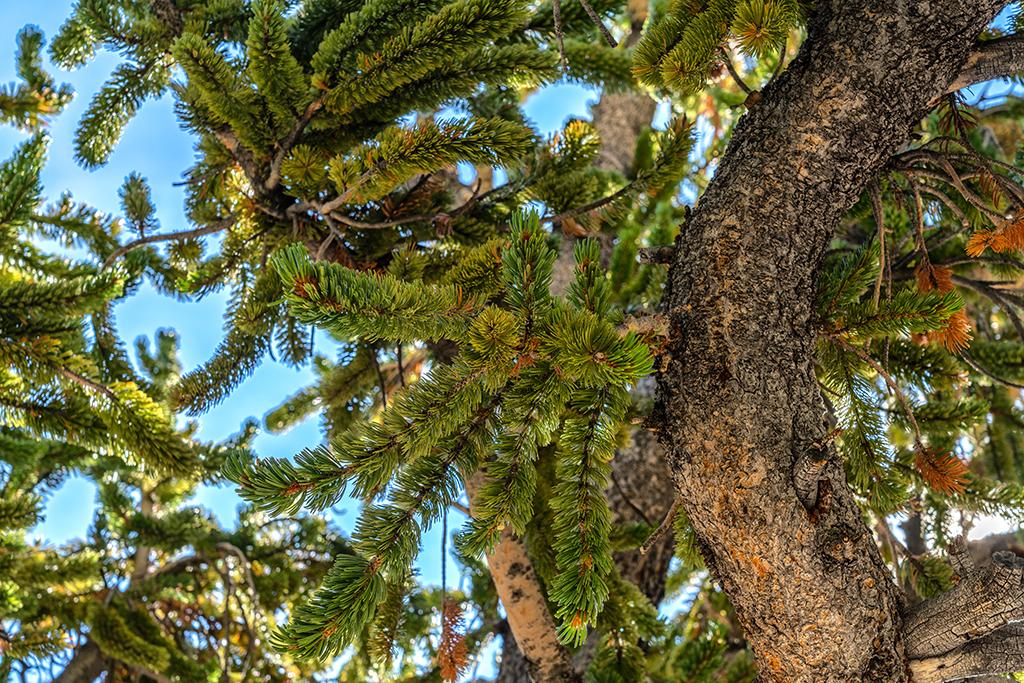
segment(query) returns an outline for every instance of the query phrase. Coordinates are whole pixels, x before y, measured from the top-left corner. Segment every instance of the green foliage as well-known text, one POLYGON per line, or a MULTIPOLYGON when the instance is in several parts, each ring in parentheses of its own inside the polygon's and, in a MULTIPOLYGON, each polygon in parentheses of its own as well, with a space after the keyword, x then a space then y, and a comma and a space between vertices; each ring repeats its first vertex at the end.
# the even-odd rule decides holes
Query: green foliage
MULTIPOLYGON (((155 2, 80 0, 50 49, 54 62, 68 68, 88 63, 99 45, 118 61, 80 120, 75 154, 87 168, 105 163, 143 101, 170 93, 181 125, 196 138, 196 164, 183 177, 190 236, 163 239, 147 182, 131 173, 120 190, 123 217, 103 216, 65 196, 45 207, 39 177, 47 144, 39 129, 71 96, 40 69, 41 35, 29 28, 19 36, 18 84, 0 92, 0 117, 31 133, 0 171, 0 514, 0 642, 8 659, 37 662, 89 637, 115 662, 111 677, 130 667, 176 680, 308 680, 334 669, 340 681, 437 680, 438 613, 446 596, 466 606, 466 646, 473 657, 502 625, 494 584, 482 559, 503 538, 519 536, 528 549, 563 642, 590 658, 587 681, 751 681, 756 673, 733 610, 707 575, 694 530, 683 512, 674 521, 677 555, 666 589, 687 607, 664 617, 622 575, 639 542, 658 521, 628 524, 608 504, 617 447, 650 408, 651 392, 631 390, 671 345, 659 305, 668 275, 656 248, 670 246, 717 168, 745 97, 720 67, 729 59, 752 88, 772 78, 809 5, 792 0, 675 0, 646 7, 595 0, 589 5, 623 44, 607 46, 583 3, 561 3, 560 42, 552 3, 511 0, 234 0, 155 2), (174 408, 199 416, 227 397, 267 359, 315 368, 315 381, 269 398, 265 428, 280 432, 319 412, 328 438, 291 458, 258 457, 249 446, 256 424, 221 444, 202 443, 174 408), (224 337, 209 361, 182 374, 171 333, 137 343, 135 363, 117 333, 114 304, 145 281, 182 301, 228 291, 224 337), (674 116, 664 130, 641 129, 634 140, 601 140, 592 124, 574 119, 545 141, 519 106, 538 86, 563 77, 612 93, 657 92, 674 116), (73 473, 95 482, 99 500, 89 536, 58 552, 27 540, 52 490, 73 473), (424 585, 413 569, 428 529, 467 506, 473 511, 458 535, 462 590, 424 585), (247 502, 232 532, 188 502, 199 482, 216 483, 224 476, 247 502), (341 540, 319 518, 352 497, 363 504, 350 540, 341 540), (632 159, 608 161, 606 151, 636 148, 632 159), (324 336, 342 349, 328 360, 324 336)), ((1019 297, 1004 285, 1024 272, 1009 249, 986 261, 963 259, 968 235, 997 237, 982 224, 1013 211, 1018 126, 1012 97, 976 132, 963 133, 963 107, 951 104, 927 118, 899 160, 944 158, 959 173, 951 187, 941 163, 906 175, 896 162, 876 182, 885 226, 874 224, 872 191, 847 213, 822 261, 819 294, 804 322, 816 338, 815 367, 833 425, 820 448, 838 450, 863 513, 880 521, 914 501, 929 546, 945 543, 961 510, 1017 515, 1024 500, 1024 423, 1014 385, 1024 379, 1019 297), (948 345, 954 323, 964 343, 948 345)), ((925 597, 949 588, 949 567, 928 554, 899 563, 906 584, 925 597)))
POLYGON ((4 188, 0 196, 0 237, 3 245, 0 250, 9 254, 13 252, 17 232, 26 228, 40 199, 41 189, 39 178, 45 155, 47 140, 43 134, 37 133, 19 146, 11 158, 0 164, 0 187, 4 188))
POLYGON ((328 326, 335 333, 368 338, 398 338, 405 342, 440 336, 464 341, 465 350, 453 363, 439 366, 392 400, 379 423, 359 425, 333 439, 331 450, 306 451, 293 463, 283 460, 231 461, 226 471, 245 497, 268 511, 293 513, 303 504, 319 510, 335 501, 348 480, 358 495, 370 499, 386 492, 386 502, 370 504, 359 519, 354 537, 358 559, 342 558, 314 600, 277 637, 278 646, 305 656, 325 658, 355 639, 385 599, 386 577, 406 573, 418 551, 420 534, 449 506, 492 448, 498 456, 486 466, 486 479, 475 496, 475 517, 461 545, 472 554, 489 549, 506 523, 522 531, 532 515, 537 450, 550 442, 562 416, 554 509, 558 575, 552 594, 564 623, 563 638, 580 642, 606 601, 611 568, 610 519, 604 494, 617 429, 630 402, 624 387, 652 370, 650 351, 632 332, 620 333, 605 319, 610 313, 608 284, 596 266, 596 243, 579 247, 577 277, 565 304, 554 302, 549 292, 554 253, 545 242, 537 214, 514 217, 509 242, 500 253, 502 306, 465 305, 455 285, 412 287, 390 274, 371 276, 334 265, 310 262, 304 250, 294 247, 279 252, 274 259, 294 314, 302 320, 328 326), (456 304, 469 314, 450 321, 456 304))
POLYGON ((155 644, 148 642, 129 627, 119 610, 110 606, 104 606, 99 603, 92 603, 88 611, 87 622, 92 640, 98 644, 105 655, 126 664, 161 673, 167 668, 170 662, 170 656, 167 650, 155 644))
POLYGON ((401 87, 420 79, 439 66, 450 64, 476 49, 481 44, 506 35, 525 19, 525 8, 515 0, 458 0, 444 6, 421 22, 405 26, 371 55, 363 55, 356 75, 348 75, 329 90, 325 100, 327 107, 339 115, 345 115, 360 107, 379 102, 401 87))
POLYGON ((10 123, 24 130, 35 129, 50 117, 60 112, 71 100, 73 93, 67 85, 56 86, 53 80, 41 67, 42 34, 36 27, 27 26, 18 33, 18 51, 16 59, 18 75, 23 82, 0 87, 0 123, 10 123))
POLYGON ((355 204, 381 198, 415 175, 431 173, 458 162, 498 165, 513 161, 526 153, 531 143, 531 133, 519 125, 499 119, 479 120, 424 121, 410 129, 396 127, 388 128, 372 141, 352 151, 351 156, 331 160, 329 176, 341 196, 355 204))
POLYGON ((170 68, 164 61, 154 61, 141 64, 123 64, 116 68, 109 81, 94 94, 85 113, 80 121, 75 142, 75 155, 77 160, 87 167, 96 167, 104 164, 108 161, 126 126, 144 101, 162 93, 170 81, 170 68))
POLYGON ((284 295, 292 314, 302 322, 319 324, 342 338, 362 337, 369 340, 402 341, 449 338, 463 340, 479 304, 474 298, 463 295, 458 285, 437 285, 425 287, 403 282, 388 273, 379 275, 362 273, 333 264, 310 261, 308 253, 297 244, 275 254, 273 263, 283 283, 284 295))
POLYGON ((248 73, 256 87, 265 95, 269 107, 279 121, 286 122, 299 115, 308 98, 308 87, 303 87, 307 80, 301 66, 292 53, 287 33, 287 26, 283 14, 283 5, 276 0, 262 0, 253 5, 253 18, 250 22, 246 44, 249 58, 248 73))
POLYGON ((791 31, 802 19, 799 4, 796 0, 710 0, 706 2, 693 2, 689 0, 675 0, 668 4, 668 11, 645 31, 634 53, 633 72, 640 81, 650 86, 667 88, 685 95, 698 92, 703 88, 712 65, 719 56, 719 50, 729 37, 734 37, 743 51, 752 57, 762 59, 779 51, 791 31))

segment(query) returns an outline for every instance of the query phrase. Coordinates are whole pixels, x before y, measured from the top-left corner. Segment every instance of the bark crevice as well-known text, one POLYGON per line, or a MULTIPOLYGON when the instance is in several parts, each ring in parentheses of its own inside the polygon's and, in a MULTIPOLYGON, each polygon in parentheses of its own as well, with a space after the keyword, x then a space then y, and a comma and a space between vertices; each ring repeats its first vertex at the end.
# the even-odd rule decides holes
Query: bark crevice
POLYGON ((906 142, 911 128, 956 78, 980 34, 1004 3, 991 0, 963 4, 962 0, 839 2, 819 2, 798 56, 741 120, 718 170, 675 248, 666 301, 673 338, 669 368, 659 376, 662 436, 689 520, 712 568, 737 611, 765 681, 907 681, 909 676, 902 624, 904 597, 883 562, 846 482, 841 462, 828 442, 828 417, 814 373, 814 305, 818 268, 836 225, 890 156, 906 142))

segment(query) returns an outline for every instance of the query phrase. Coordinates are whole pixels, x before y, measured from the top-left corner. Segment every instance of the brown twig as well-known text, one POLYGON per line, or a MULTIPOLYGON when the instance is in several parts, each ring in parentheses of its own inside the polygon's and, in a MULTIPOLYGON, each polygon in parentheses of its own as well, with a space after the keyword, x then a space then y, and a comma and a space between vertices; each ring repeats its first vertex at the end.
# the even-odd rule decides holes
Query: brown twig
POLYGON ((84 387, 102 394, 111 400, 116 401, 117 396, 111 389, 100 383, 85 377, 70 369, 62 366, 58 371, 64 377, 84 387))
POLYGON ((121 256, 137 248, 148 244, 169 241, 189 239, 219 232, 233 225, 235 221, 234 217, 229 217, 212 224, 191 230, 186 230, 143 237, 123 245, 112 252, 103 263, 102 268, 106 269, 121 256))
POLYGON ((915 445, 923 449, 921 432, 911 405, 908 399, 891 375, 875 360, 869 355, 860 349, 848 343, 840 337, 835 335, 830 335, 830 338, 843 348, 852 353, 870 365, 883 379, 893 392, 907 417, 912 427, 915 437, 915 445))
POLYGON ((672 505, 664 518, 658 527, 643 543, 639 548, 640 555, 646 555, 650 550, 671 528, 681 506, 681 501, 677 496, 674 500, 672 505))
POLYGON ((284 139, 280 141, 278 150, 273 159, 270 166, 270 171, 263 187, 268 191, 275 188, 279 184, 281 167, 285 158, 313 117, 323 106, 323 98, 315 98, 307 107, 302 115, 284 139))
POLYGON ((749 87, 739 74, 733 65, 731 56, 723 47, 719 47, 719 53, 727 70, 732 78, 745 94, 750 95, 755 91, 749 87))
POLYGON ((879 272, 875 283, 872 301, 876 310, 880 300, 882 280, 886 271, 886 245, 885 240, 886 228, 884 222, 884 210, 882 205, 880 193, 877 182, 872 182, 870 189, 871 200, 874 218, 879 239, 880 248, 879 253, 879 272))
POLYGON ((612 48, 617 47, 618 43, 612 35, 610 31, 589 3, 588 0, 580 0, 580 2, 587 14, 599 29, 605 39, 612 48))

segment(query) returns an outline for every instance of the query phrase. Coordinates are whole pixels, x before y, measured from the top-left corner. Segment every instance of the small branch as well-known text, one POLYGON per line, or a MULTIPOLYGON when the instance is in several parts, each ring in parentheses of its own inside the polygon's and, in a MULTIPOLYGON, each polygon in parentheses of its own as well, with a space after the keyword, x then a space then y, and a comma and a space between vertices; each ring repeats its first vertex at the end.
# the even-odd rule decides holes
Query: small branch
POLYGON ((373 362, 379 382, 382 400, 382 404, 385 409, 388 407, 388 399, 387 384, 378 358, 379 349, 375 348, 373 350, 373 362))
POLYGON ((681 506, 680 498, 676 498, 666 515, 658 527, 643 543, 638 550, 641 556, 646 555, 655 544, 665 536, 671 528, 681 506))
POLYGON ((870 192, 873 214, 879 238, 880 249, 879 256, 880 263, 879 268, 879 272, 875 283, 872 301, 876 310, 880 300, 881 286, 886 270, 885 265, 886 249, 885 240, 886 228, 884 222, 884 211, 877 182, 872 182, 870 188, 870 192))
POLYGON ((100 383, 85 377, 70 369, 62 366, 58 371, 60 375, 88 389, 102 394, 110 400, 116 401, 117 397, 111 389, 100 383))
POLYGON ((399 381, 402 388, 405 388, 406 384, 405 377, 405 370, 403 364, 403 355, 402 344, 398 343, 396 349, 396 359, 399 381))
POLYGON ((222 231, 233 225, 235 221, 234 217, 229 217, 215 223, 195 229, 147 236, 125 244, 113 251, 106 259, 103 264, 102 269, 110 267, 116 260, 125 254, 139 247, 149 244, 168 241, 190 239, 222 231))
POLYGON ((1011 76, 1024 70, 1024 34, 1014 34, 991 40, 980 42, 968 57, 961 71, 947 89, 948 94, 978 83, 1011 76))
POLYGON ((868 354, 837 336, 831 335, 830 338, 843 348, 857 356, 876 370, 893 392, 912 426, 915 437, 915 446, 922 447, 921 432, 911 405, 905 394, 891 375, 875 360, 868 354))
POLYGON ((969 353, 965 352, 960 357, 966 364, 977 372, 988 377, 994 381, 1010 388, 1020 389, 1024 389, 1024 384, 1017 383, 1000 377, 981 366, 969 353))
POLYGON ((731 56, 724 48, 720 47, 719 49, 719 53, 730 75, 743 92, 749 96, 753 94, 754 90, 749 87, 736 70, 733 64, 731 56))
POLYGON ((327 219, 332 219, 337 222, 353 228, 366 230, 390 228, 417 222, 428 222, 432 223, 443 219, 450 220, 469 211, 484 198, 497 190, 493 190, 483 194, 478 194, 481 184, 478 180, 470 197, 465 203, 447 212, 441 212, 433 214, 419 214, 403 216, 393 219, 374 222, 366 222, 353 219, 343 214, 335 212, 337 199, 327 203, 307 202, 298 203, 288 209, 288 213, 295 215, 305 211, 312 210, 327 219))
POLYGON ((554 27, 559 54, 560 62, 560 66, 563 73, 567 72, 567 62, 564 47, 564 34, 561 16, 561 4, 560 0, 552 0, 552 7, 554 27))
POLYGON ((567 218, 572 218, 579 215, 602 207, 614 202, 629 193, 635 188, 637 181, 634 180, 610 195, 601 198, 575 208, 567 210, 561 213, 545 217, 541 223, 552 223, 557 225, 567 218))
POLYGON ((970 288, 987 297, 1003 308, 1020 337, 1024 339, 1024 324, 1017 312, 1012 297, 1000 291, 989 282, 963 277, 955 274, 951 277, 954 283, 970 288))
POLYGON ((273 159, 270 166, 270 171, 263 187, 269 191, 274 189, 280 181, 280 172, 283 161, 313 117, 323 106, 323 101, 320 97, 312 101, 287 135, 280 143, 278 150, 273 159))
POLYGON ((229 128, 225 128, 215 131, 215 135, 220 143, 230 152, 232 156, 244 172, 255 188, 261 185, 259 167, 251 152, 243 146, 233 131, 229 128))
POLYGON ((631 496, 629 496, 621 485, 614 469, 610 473, 610 477, 612 484, 625 503, 650 527, 654 523, 648 518, 643 509, 638 506, 634 501, 631 496))
POLYGON ((612 35, 610 31, 589 3, 588 0, 579 0, 585 11, 601 32, 603 36, 610 46, 613 48, 617 47, 618 43, 612 35))

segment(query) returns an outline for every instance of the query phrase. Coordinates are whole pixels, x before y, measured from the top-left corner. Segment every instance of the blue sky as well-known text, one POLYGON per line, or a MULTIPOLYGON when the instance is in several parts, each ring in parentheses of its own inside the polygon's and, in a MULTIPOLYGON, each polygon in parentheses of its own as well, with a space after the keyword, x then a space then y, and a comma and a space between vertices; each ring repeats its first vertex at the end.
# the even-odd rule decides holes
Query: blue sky
MULTIPOLYGON (((162 232, 188 228, 184 215, 182 188, 174 186, 192 162, 194 139, 178 127, 170 97, 144 104, 106 166, 88 171, 77 165, 73 157, 73 132, 90 98, 118 62, 118 56, 105 52, 79 70, 68 72, 46 65, 58 81, 70 83, 76 92, 75 100, 50 127, 51 144, 48 162, 43 174, 46 197, 54 199, 67 190, 77 199, 103 212, 119 213, 118 189, 127 173, 138 172, 149 180, 162 232)), ((119 333, 129 344, 140 335, 152 336, 159 327, 176 329, 181 342, 181 360, 187 371, 208 359, 221 338, 226 296, 212 295, 201 301, 182 303, 158 294, 147 284, 138 293, 117 304, 115 311, 119 333)), ((218 440, 237 432, 242 421, 251 416, 258 417, 313 379, 309 369, 292 369, 268 360, 224 402, 199 419, 201 439, 218 440)), ((35 2, 0 2, 0 82, 15 80, 15 35, 29 22, 40 27, 49 41, 72 8, 70 0, 39 0, 35 2)), ((45 518, 32 533, 56 545, 83 535, 90 524, 95 501, 95 488, 78 476, 70 480, 48 500, 45 518)), ((597 99, 594 91, 574 85, 555 85, 535 94, 525 106, 528 114, 542 132, 559 129, 569 116, 587 116, 587 105, 597 99)), ((318 418, 314 417, 282 435, 261 433, 254 442, 260 456, 289 456, 322 440, 318 418)), ((196 501, 213 511, 224 525, 232 525, 239 499, 229 486, 201 488, 196 501)), ((424 552, 419 561, 421 574, 427 581, 439 581, 439 529, 435 529, 424 538, 424 552)), ((0 157, 5 158, 25 135, 9 127, 0 127, 0 157)), ((342 529, 350 529, 359 509, 349 500, 335 509, 334 520, 342 529)), ((453 565, 449 565, 449 576, 455 576, 453 565)))

